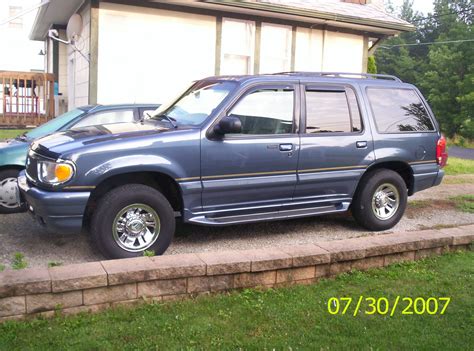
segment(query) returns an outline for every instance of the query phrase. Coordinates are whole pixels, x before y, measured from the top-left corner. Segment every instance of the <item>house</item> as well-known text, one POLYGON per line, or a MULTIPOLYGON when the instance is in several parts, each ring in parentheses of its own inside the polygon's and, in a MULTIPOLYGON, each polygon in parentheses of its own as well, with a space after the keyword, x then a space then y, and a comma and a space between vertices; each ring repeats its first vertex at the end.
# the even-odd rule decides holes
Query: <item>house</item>
POLYGON ((69 109, 85 104, 131 102, 163 102, 172 97, 196 79, 211 75, 267 73, 298 70, 307 71, 336 71, 360 73, 366 71, 367 57, 381 39, 415 29, 412 25, 384 12, 382 0, 249 0, 239 1, 219 0, 170 1, 158 0, 111 0, 51 0, 39 9, 29 39, 45 41, 47 56, 46 70, 55 74, 59 84, 59 91, 67 100, 69 109), (48 37, 49 29, 55 29, 63 40, 72 40, 73 44, 63 44, 48 37), (71 30, 67 39, 66 26, 73 15, 75 31, 71 30))

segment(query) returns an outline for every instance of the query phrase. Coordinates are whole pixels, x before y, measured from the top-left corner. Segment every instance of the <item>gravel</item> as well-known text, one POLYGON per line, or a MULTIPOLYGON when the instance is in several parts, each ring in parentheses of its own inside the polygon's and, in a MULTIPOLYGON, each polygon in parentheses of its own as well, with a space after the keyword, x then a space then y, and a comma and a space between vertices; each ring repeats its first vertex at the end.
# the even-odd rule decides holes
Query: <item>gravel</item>
MULTIPOLYGON (((449 206, 413 206, 405 215, 397 226, 388 231, 375 233, 367 231, 357 225, 349 214, 332 215, 283 221, 229 226, 230 227, 204 227, 179 224, 173 243, 165 254, 171 254, 271 247, 293 244, 301 244, 394 232, 410 231, 446 225, 474 224, 474 214, 460 212, 449 206)), ((100 260, 104 258, 90 245, 87 234, 65 235, 48 233, 33 221, 28 214, 16 214, 12 215, 0 215, 0 262, 8 268, 15 252, 23 253, 30 267, 45 267, 52 262, 66 264, 100 260)), ((410 198, 410 201, 415 200, 445 199, 451 196, 466 194, 474 194, 474 182, 463 184, 443 184, 438 187, 429 189, 410 198)))

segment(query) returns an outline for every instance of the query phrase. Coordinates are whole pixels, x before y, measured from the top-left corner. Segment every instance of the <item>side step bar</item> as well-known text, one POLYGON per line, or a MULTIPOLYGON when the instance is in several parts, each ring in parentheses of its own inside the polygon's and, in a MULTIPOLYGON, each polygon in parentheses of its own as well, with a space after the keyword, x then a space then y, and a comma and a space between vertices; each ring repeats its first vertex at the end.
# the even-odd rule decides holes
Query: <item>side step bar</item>
POLYGON ((338 204, 311 208, 295 209, 282 210, 270 212, 265 212, 239 215, 214 217, 206 216, 196 216, 189 219, 190 223, 207 225, 212 226, 220 226, 236 224, 257 222, 264 221, 280 220, 303 217, 313 216, 332 213, 344 212, 348 210, 350 203, 348 202, 343 202, 338 204))

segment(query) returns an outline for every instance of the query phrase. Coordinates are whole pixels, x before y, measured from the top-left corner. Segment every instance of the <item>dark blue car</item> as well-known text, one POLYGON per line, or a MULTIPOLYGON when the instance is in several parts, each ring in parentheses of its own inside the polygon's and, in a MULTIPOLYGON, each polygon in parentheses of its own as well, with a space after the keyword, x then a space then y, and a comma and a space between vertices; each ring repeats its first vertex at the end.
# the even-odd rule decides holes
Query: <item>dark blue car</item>
POLYGON ((212 226, 313 216, 350 210, 358 224, 370 230, 386 230, 397 224, 403 215, 408 196, 441 183, 444 173, 442 168, 446 162, 446 143, 430 108, 417 88, 392 76, 362 74, 350 79, 349 74, 293 72, 273 75, 212 77, 196 82, 177 99, 159 108, 152 117, 140 123, 126 123, 96 126, 56 133, 35 141, 29 151, 25 174, 17 178, 30 210, 40 223, 57 232, 79 232, 83 227, 89 229, 94 242, 108 258, 141 256, 146 249, 161 255, 171 242, 175 229, 175 217, 180 217, 185 222, 212 226))
POLYGON ((79 128, 92 125, 103 125, 112 123, 137 121, 152 113, 160 105, 146 104, 122 104, 120 105, 91 105, 77 108, 65 113, 42 125, 14 139, 3 142, 0 142, 0 213, 14 213, 22 210, 19 199, 19 193, 17 185, 17 181, 18 173, 25 167, 25 163, 28 150, 31 143, 34 139, 42 137, 53 132, 79 128))

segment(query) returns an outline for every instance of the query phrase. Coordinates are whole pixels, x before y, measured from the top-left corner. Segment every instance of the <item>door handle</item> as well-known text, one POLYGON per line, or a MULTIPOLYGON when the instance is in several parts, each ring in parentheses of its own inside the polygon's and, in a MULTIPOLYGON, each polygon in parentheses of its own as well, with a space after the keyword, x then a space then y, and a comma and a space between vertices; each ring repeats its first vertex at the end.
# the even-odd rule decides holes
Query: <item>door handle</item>
POLYGON ((293 144, 280 144, 279 146, 279 150, 283 152, 288 152, 293 150, 293 144))
POLYGON ((356 147, 359 148, 366 148, 367 146, 367 141, 357 141, 356 143, 356 147))

